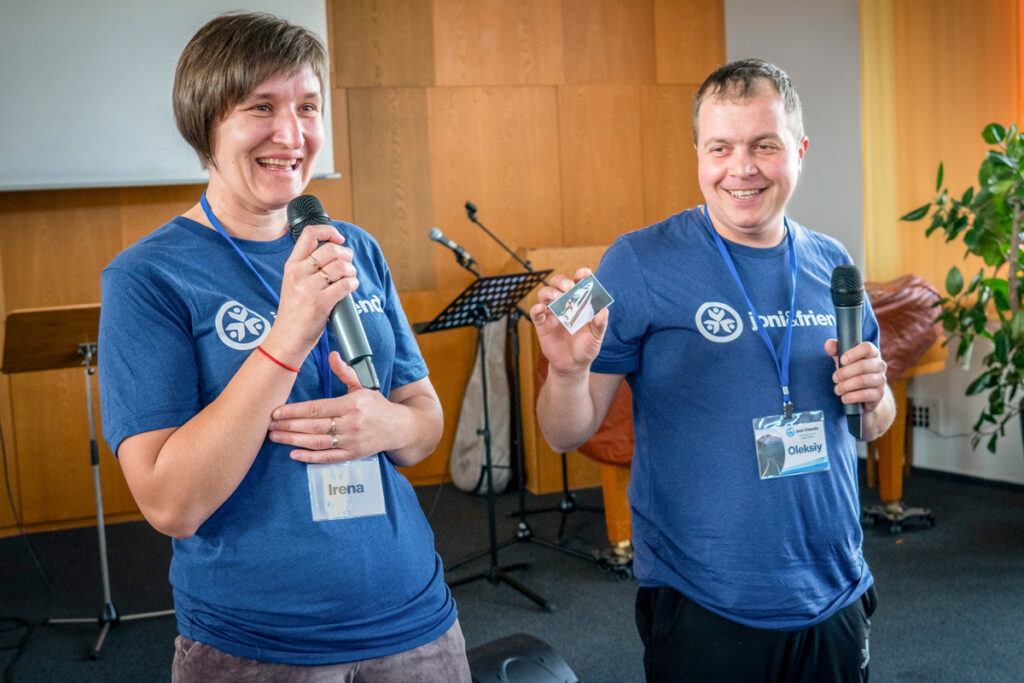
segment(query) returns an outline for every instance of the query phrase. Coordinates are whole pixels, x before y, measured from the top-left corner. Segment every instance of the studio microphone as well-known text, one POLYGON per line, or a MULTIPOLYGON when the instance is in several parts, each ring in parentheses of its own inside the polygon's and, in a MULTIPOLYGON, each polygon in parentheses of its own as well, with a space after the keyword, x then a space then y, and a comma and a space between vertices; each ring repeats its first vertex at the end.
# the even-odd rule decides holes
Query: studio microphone
POLYGON ((439 243, 453 251, 461 262, 468 267, 468 265, 476 263, 475 259, 462 247, 452 240, 444 236, 442 232, 438 227, 433 227, 429 234, 429 239, 439 243))
MULTIPOLYGON (((862 342, 862 317, 864 297, 864 291, 861 274, 855 265, 839 265, 833 270, 831 281, 831 295, 835 311, 837 330, 839 356, 862 342)), ((862 416, 863 408, 860 403, 843 405, 843 411, 847 418, 849 431, 855 438, 860 439, 862 434, 862 416)))
MULTIPOLYGON (((355 371, 362 386, 369 389, 378 390, 380 386, 372 361, 372 352, 352 296, 348 294, 337 303, 329 317, 331 325, 343 358, 355 371)), ((316 225, 329 224, 330 220, 320 201, 314 195, 302 195, 290 201, 287 208, 288 221, 293 239, 297 240, 307 225, 316 225)))

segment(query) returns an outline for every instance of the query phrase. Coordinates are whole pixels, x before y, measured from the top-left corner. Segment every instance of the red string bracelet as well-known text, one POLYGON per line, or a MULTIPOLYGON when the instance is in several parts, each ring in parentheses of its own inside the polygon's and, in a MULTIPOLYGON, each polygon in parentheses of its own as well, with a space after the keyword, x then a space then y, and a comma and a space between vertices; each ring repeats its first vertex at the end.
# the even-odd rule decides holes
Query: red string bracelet
POLYGON ((300 371, 298 369, 285 364, 270 354, 260 346, 255 347, 267 358, 279 366, 288 370, 297 374, 300 371))

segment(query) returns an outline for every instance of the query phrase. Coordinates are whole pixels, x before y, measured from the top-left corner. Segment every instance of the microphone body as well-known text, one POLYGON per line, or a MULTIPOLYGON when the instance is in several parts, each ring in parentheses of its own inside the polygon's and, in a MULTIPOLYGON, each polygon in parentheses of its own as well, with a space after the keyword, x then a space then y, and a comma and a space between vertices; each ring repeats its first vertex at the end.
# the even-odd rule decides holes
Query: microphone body
MULTIPOLYGON (((336 304, 329 317, 330 323, 343 358, 355 371, 362 386, 369 389, 378 390, 380 386, 372 361, 372 352, 352 296, 348 294, 336 304)), ((302 195, 292 200, 287 207, 289 225, 293 239, 298 239, 303 229, 308 225, 330 224, 330 220, 319 200, 313 195, 302 195)))
POLYGON ((475 259, 463 248, 455 242, 443 235, 442 231, 438 227, 433 227, 429 234, 429 239, 438 243, 448 248, 454 252, 459 260, 465 265, 476 264, 475 259))
MULTIPOLYGON (((831 293, 836 317, 838 350, 839 356, 862 342, 862 332, 864 291, 860 272, 854 265, 840 265, 833 270, 831 282, 831 293)), ((862 420, 863 406, 859 403, 854 404, 843 404, 843 411, 847 418, 849 431, 855 438, 860 439, 862 434, 862 420)))

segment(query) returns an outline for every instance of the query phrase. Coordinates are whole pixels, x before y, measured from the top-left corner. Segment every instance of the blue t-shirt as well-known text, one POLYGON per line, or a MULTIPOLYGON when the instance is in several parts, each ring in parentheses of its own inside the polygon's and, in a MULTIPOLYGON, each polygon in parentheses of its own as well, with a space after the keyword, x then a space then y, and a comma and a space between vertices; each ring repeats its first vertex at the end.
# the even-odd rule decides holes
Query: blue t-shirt
MULTIPOLYGON (((873 582, 862 552, 855 441, 850 434, 831 378, 835 361, 824 352, 825 340, 837 337, 830 290, 833 267, 852 262, 839 242, 789 221, 798 263, 797 288, 790 371, 790 392, 796 411, 824 411, 829 470, 765 480, 759 477, 752 420, 782 413, 781 386, 775 364, 755 327, 740 289, 715 244, 712 229, 699 209, 691 209, 657 224, 620 236, 604 255, 596 275, 615 300, 595 372, 625 374, 633 395, 635 446, 629 490, 635 551, 634 570, 642 585, 672 587, 704 607, 727 618, 752 627, 782 630, 803 628, 821 622, 860 596, 873 582)), ((725 241, 747 293, 779 355, 789 310, 791 281, 787 240, 766 250, 725 241)), ((878 345, 878 324, 865 300, 863 338, 878 345)))
MULTIPOLYGON (((180 634, 237 656, 273 662, 314 665, 367 659, 412 649, 440 637, 455 621, 456 612, 431 531, 412 488, 387 457, 379 456, 387 515, 313 522, 305 464, 289 458, 290 447, 265 440, 252 466, 234 493, 187 540, 174 539, 170 573, 180 634)), ((276 301, 220 233, 179 216, 118 255, 103 272, 99 349, 99 377, 104 435, 114 453, 126 436, 184 424, 217 397, 269 330, 276 312, 276 301)), ((334 222, 352 250, 360 284, 353 296, 371 347, 382 394, 427 376, 427 368, 408 324, 378 243, 355 225, 334 222)), ((265 280, 279 293, 284 265, 294 246, 291 236, 268 242, 234 240, 265 280)), ((317 366, 312 353, 302 365, 288 402, 324 398, 317 366)), ((333 395, 345 394, 345 386, 332 374, 333 395)))

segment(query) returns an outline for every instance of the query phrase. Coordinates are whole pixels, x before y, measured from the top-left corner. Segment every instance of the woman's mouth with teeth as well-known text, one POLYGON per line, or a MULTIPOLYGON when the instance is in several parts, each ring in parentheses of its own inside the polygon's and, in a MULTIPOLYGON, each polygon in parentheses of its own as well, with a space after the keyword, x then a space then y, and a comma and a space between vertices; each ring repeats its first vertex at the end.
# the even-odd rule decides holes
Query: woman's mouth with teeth
POLYGON ((257 159, 257 163, 262 167, 274 170, 294 170, 296 167, 298 162, 294 159, 284 159, 263 158, 257 159))
POLYGON ((758 194, 764 190, 760 189, 752 189, 750 190, 726 190, 729 194, 739 199, 743 199, 752 197, 758 194))

